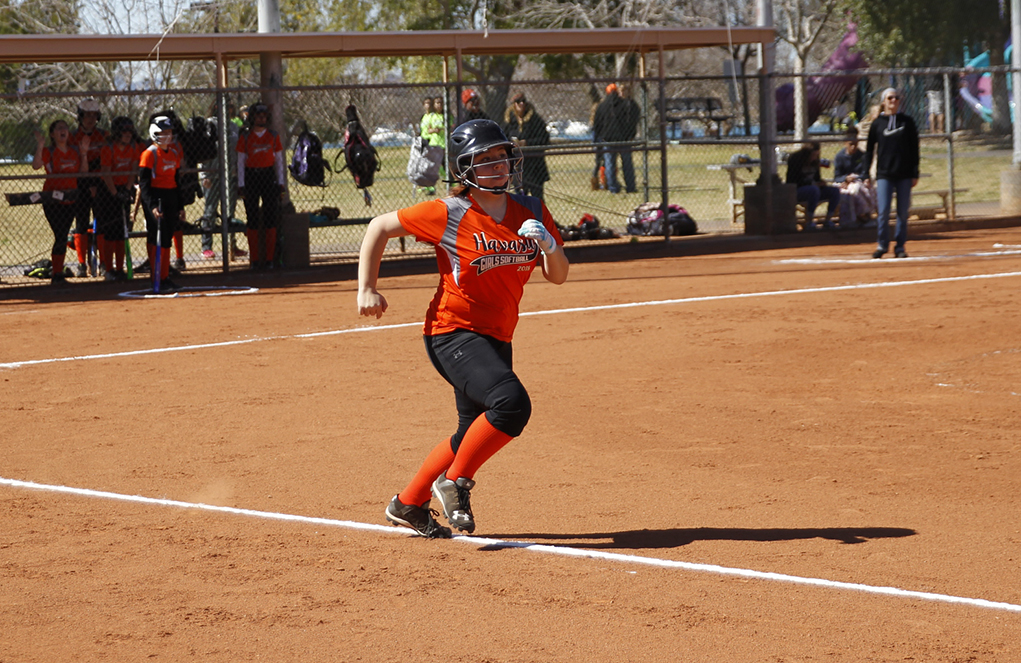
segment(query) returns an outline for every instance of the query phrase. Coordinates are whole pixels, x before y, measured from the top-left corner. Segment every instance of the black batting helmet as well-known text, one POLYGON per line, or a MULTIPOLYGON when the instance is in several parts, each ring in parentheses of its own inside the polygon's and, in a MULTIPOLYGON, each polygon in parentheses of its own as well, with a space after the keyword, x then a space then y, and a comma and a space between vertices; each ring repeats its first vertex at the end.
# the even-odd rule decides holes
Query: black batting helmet
POLYGON ((499 193, 505 192, 510 185, 520 186, 522 157, 518 149, 496 122, 486 119, 475 119, 460 125, 451 134, 449 140, 449 149, 452 174, 457 181, 467 186, 471 186, 484 191, 499 193), (506 149, 509 166, 509 174, 508 183, 498 187, 489 187, 481 185, 474 173, 474 157, 495 147, 502 147, 506 149))

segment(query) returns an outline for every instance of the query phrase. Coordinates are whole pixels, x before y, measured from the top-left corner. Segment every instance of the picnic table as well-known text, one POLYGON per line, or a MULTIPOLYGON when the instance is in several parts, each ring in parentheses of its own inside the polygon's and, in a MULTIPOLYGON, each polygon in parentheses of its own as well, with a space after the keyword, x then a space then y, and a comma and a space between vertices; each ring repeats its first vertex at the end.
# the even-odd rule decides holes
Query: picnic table
POLYGON ((723 164, 707 164, 707 170, 722 171, 727 172, 729 179, 729 195, 727 203, 730 207, 732 225, 737 225, 739 219, 744 213, 744 187, 752 185, 755 183, 744 179, 738 175, 741 170, 751 171, 761 163, 756 159, 752 159, 742 162, 734 162, 723 164))
POLYGON ((679 136, 677 129, 678 124, 685 121, 692 121, 704 124, 707 136, 715 131, 716 137, 722 137, 724 130, 724 123, 729 122, 734 116, 725 112, 721 100, 715 97, 677 97, 664 99, 665 121, 671 125, 671 136, 679 136))

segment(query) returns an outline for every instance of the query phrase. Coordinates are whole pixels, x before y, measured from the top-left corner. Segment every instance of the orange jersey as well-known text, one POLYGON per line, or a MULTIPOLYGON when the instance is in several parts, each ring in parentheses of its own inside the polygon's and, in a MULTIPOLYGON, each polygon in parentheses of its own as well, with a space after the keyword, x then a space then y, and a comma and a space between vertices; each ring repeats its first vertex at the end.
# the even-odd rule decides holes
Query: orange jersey
POLYGON ((183 153, 179 145, 174 141, 166 151, 154 144, 146 149, 141 153, 139 164, 141 168, 148 168, 152 170, 151 187, 161 189, 171 189, 176 188, 176 172, 181 168, 183 161, 183 153))
MULTIPOLYGON (((398 211, 398 217, 402 226, 420 241, 435 245, 440 275, 440 284, 427 313, 424 330, 425 335, 437 335, 464 328, 503 341, 510 341, 517 323, 519 304, 524 288, 542 252, 535 240, 520 237, 517 233, 523 222, 536 216, 524 203, 525 198, 511 195, 503 222, 497 223, 469 198, 458 197, 427 201, 398 211)), ((548 210, 540 202, 542 222, 560 246, 563 242, 548 210)))
POLYGON ((73 147, 69 145, 67 151, 62 151, 55 147, 44 147, 42 151, 41 156, 47 174, 74 174, 76 177, 62 178, 47 178, 43 185, 43 191, 77 189, 77 175, 80 171, 80 154, 77 147, 73 147))
MULTIPOLYGON (((90 172, 98 171, 100 167, 101 150, 106 143, 108 138, 108 133, 104 130, 97 127, 89 134, 90 144, 87 156, 90 172)), ((68 143, 77 147, 81 138, 84 134, 79 127, 69 138, 68 143)))
POLYGON ((141 154, 143 150, 142 146, 133 141, 126 145, 120 142, 104 145, 101 154, 101 172, 125 173, 112 176, 113 182, 115 186, 122 186, 130 183, 133 175, 140 163, 141 154))
POLYGON ((259 137, 253 130, 240 133, 236 149, 237 152, 246 154, 246 168, 266 168, 273 167, 275 163, 275 153, 283 151, 282 144, 277 134, 268 129, 259 137))

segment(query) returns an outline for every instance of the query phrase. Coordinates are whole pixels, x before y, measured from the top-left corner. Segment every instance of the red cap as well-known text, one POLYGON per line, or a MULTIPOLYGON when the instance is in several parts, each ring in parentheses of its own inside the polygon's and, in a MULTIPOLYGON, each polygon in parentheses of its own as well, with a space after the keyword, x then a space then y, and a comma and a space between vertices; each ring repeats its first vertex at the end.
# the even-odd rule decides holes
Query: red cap
POLYGON ((466 88, 463 91, 461 96, 462 104, 466 104, 472 99, 478 99, 478 94, 475 90, 466 88))
POLYGON ((609 83, 605 89, 606 94, 609 94, 617 91, 617 86, 613 83, 609 83))

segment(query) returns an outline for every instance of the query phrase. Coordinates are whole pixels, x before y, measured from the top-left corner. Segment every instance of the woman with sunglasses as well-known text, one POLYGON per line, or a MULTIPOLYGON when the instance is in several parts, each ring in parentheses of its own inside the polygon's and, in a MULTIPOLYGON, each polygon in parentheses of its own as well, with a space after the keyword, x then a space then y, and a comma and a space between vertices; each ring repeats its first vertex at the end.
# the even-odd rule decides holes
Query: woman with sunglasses
POLYGON ((894 250, 896 258, 906 258, 907 222, 911 204, 911 190, 917 184, 919 176, 919 135, 913 119, 908 115, 899 111, 901 103, 901 93, 894 88, 887 88, 881 95, 882 114, 871 124, 866 147, 865 164, 871 164, 874 156, 876 160, 876 178, 878 245, 872 257, 879 260, 889 249, 889 219, 893 195, 897 196, 897 207, 894 250))
POLYGON ((549 283, 565 283, 569 267, 557 228, 547 208, 536 198, 507 193, 520 175, 521 154, 496 123, 490 120, 473 120, 459 126, 450 136, 450 168, 456 183, 448 197, 424 202, 374 218, 369 224, 360 250, 358 302, 359 315, 380 318, 387 309, 387 301, 376 289, 381 259, 388 239, 410 235, 435 246, 441 281, 426 315, 424 337, 427 354, 440 375, 453 387, 459 424, 455 432, 434 447, 409 484, 391 500, 385 511, 387 520, 429 538, 450 538, 451 530, 435 522, 430 507, 430 496, 436 496, 451 527, 472 533, 476 526, 469 499, 476 471, 503 446, 521 434, 532 412, 529 396, 513 369, 511 343, 525 284, 537 266, 549 283))

